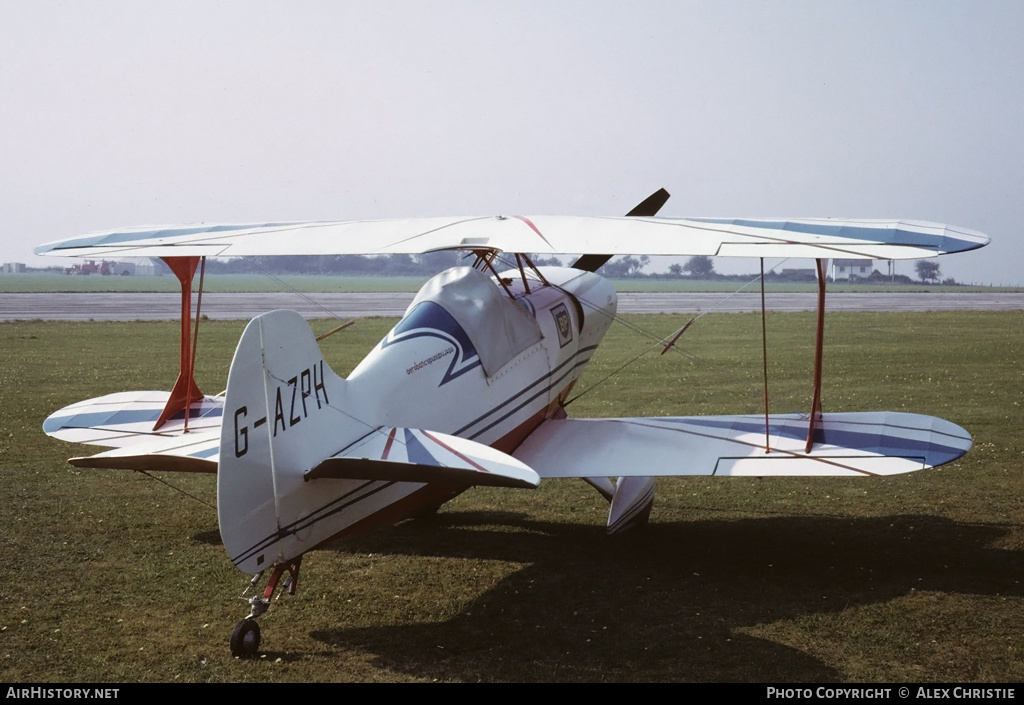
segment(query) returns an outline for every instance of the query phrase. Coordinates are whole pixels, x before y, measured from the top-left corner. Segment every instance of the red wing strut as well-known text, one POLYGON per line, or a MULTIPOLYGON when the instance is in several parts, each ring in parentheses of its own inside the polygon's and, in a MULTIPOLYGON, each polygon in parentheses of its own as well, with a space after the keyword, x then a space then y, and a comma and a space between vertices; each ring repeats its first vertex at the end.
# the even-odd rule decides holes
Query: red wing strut
POLYGON ((201 400, 203 396, 194 379, 194 361, 192 353, 191 320, 191 283, 199 263, 199 257, 161 257, 179 280, 181 289, 180 372, 164 409, 152 430, 157 430, 170 418, 187 408, 191 400, 201 400))

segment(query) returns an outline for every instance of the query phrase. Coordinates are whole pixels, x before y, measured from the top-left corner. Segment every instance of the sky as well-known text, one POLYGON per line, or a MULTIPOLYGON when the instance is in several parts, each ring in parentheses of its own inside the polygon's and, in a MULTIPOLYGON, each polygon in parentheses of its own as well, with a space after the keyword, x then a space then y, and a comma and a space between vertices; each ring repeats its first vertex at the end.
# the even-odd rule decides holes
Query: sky
MULTIPOLYGON (((984 284, 1024 285, 1024 40, 1024 3, 985 1, 716 1, 484 0, 164 2, 0 0, 0 262, 52 263, 31 253, 42 242, 121 226, 206 222, 255 222, 497 214, 622 214, 661 186, 673 194, 662 215, 899 218, 947 223, 987 233, 993 242, 979 251, 939 259, 943 277, 984 284)), ((754 271, 756 265, 715 261, 719 271, 754 271)), ((913 277, 913 261, 896 269, 913 277)))

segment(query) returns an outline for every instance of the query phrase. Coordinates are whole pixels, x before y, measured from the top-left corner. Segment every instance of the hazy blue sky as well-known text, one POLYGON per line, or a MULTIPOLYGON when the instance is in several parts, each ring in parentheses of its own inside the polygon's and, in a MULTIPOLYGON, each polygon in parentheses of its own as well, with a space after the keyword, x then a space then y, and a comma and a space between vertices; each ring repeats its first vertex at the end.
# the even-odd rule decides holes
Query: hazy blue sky
POLYGON ((823 216, 922 219, 985 231, 994 243, 977 253, 940 259, 944 275, 985 283, 1022 283, 1024 209, 1024 2, 893 2, 525 1, 309 2, 55 2, 0 0, 0 260, 45 264, 30 248, 45 241, 125 225, 511 213, 620 214, 662 185, 673 194, 664 214, 682 216, 823 216))

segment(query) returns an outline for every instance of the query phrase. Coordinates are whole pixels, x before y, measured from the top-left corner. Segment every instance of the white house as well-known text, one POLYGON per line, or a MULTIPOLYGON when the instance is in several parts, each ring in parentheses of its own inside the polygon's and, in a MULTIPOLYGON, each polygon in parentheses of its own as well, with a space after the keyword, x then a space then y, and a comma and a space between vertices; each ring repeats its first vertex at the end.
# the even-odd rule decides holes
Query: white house
POLYGON ((833 281, 859 279, 865 279, 871 276, 874 271, 873 260, 857 259, 832 259, 831 266, 830 279, 833 281))

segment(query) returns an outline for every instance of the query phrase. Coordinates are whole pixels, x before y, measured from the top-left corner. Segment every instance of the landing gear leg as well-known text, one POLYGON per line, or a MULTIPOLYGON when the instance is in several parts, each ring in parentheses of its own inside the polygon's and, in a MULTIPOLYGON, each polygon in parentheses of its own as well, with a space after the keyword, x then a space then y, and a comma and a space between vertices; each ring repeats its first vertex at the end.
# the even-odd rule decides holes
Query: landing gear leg
POLYGON ((292 596, 296 592, 302 555, 293 560, 274 565, 272 574, 262 595, 254 595, 247 598, 244 594, 256 586, 262 577, 262 572, 253 577, 242 596, 250 605, 250 614, 235 625, 230 638, 230 647, 232 656, 240 658, 252 658, 257 655, 261 639, 260 627, 255 620, 269 609, 275 591, 282 575, 289 573, 282 586, 292 596))

